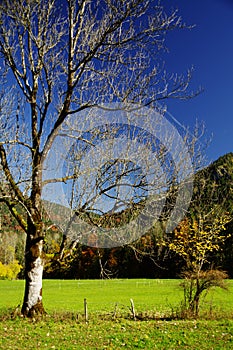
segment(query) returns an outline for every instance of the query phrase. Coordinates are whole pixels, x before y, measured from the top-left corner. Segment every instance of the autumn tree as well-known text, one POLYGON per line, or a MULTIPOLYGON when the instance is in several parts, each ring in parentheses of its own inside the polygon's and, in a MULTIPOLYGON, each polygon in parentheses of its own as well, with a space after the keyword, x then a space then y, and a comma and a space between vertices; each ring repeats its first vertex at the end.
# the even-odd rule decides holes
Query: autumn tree
POLYGON ((213 287, 227 288, 224 279, 228 277, 224 271, 218 270, 211 260, 211 256, 222 250, 224 243, 230 234, 225 234, 226 226, 232 219, 231 215, 226 211, 224 203, 227 199, 226 186, 220 188, 216 181, 210 181, 211 177, 207 168, 198 173, 194 182, 193 198, 189 210, 189 212, 185 218, 177 227, 167 240, 163 240, 163 244, 182 258, 185 265, 182 275, 183 279, 182 285, 184 292, 184 304, 182 310, 198 317, 200 300, 202 295, 213 287))
POLYGON ((157 101, 172 97, 184 97, 190 78, 190 72, 184 77, 168 76, 159 65, 158 55, 165 47, 164 40, 167 33, 171 30, 184 27, 177 12, 165 13, 164 9, 154 1, 136 0, 123 1, 107 0, 59 0, 7 0, 0 3, 0 50, 2 89, 0 99, 0 122, 1 128, 0 151, 0 201, 7 205, 11 214, 26 233, 25 264, 25 290, 22 314, 27 316, 44 311, 42 300, 43 247, 46 230, 41 199, 42 189, 42 174, 43 164, 60 129, 71 115, 78 119, 80 112, 101 105, 106 102, 120 102, 154 106, 157 101))

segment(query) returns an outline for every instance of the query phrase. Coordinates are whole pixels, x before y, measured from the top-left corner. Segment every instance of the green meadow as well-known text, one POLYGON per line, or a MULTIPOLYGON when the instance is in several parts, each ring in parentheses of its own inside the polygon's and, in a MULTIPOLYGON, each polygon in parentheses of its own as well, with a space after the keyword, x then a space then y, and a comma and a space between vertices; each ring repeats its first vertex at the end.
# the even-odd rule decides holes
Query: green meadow
POLYGON ((228 291, 217 289, 211 291, 201 304, 201 317, 197 320, 179 320, 174 317, 176 310, 179 306, 182 299, 182 290, 179 286, 180 280, 121 280, 116 279, 112 280, 45 280, 43 286, 43 293, 44 305, 48 314, 41 319, 29 320, 10 316, 17 306, 22 304, 24 282, 19 280, 13 281, 0 281, 0 349, 123 349, 233 349, 233 281, 229 281, 229 287, 228 291), (136 313, 138 317, 135 321, 132 316, 130 299, 133 299, 136 313), (84 299, 87 299, 88 311, 88 323, 84 317, 84 299))

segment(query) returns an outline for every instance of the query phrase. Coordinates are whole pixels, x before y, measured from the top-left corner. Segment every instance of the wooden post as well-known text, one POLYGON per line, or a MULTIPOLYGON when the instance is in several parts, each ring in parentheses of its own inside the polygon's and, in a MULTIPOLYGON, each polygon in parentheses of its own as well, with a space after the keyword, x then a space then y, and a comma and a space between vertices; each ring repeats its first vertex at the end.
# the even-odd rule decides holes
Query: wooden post
POLYGON ((84 302, 84 314, 85 322, 88 323, 88 314, 87 301, 85 297, 84 302))
POLYGON ((115 320, 117 313, 118 303, 116 303, 115 306, 114 310, 113 317, 115 320))
POLYGON ((134 320, 136 320, 136 316, 134 304, 133 299, 130 299, 131 306, 131 310, 133 315, 134 320))

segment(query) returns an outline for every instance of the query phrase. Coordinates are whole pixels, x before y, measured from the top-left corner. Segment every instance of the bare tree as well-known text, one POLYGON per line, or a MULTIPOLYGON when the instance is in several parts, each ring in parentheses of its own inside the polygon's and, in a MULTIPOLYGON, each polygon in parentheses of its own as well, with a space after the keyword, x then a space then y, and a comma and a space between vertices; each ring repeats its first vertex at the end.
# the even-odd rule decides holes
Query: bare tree
MULTIPOLYGON (((138 0, 121 1, 109 0, 92 1, 88 0, 5 0, 0 3, 0 44, 1 76, 4 82, 0 113, 1 136, 0 143, 1 178, 0 187, 0 200, 5 202, 11 213, 26 233, 27 237, 25 256, 25 292, 22 313, 28 316, 44 312, 42 301, 42 283, 43 261, 42 254, 45 229, 41 197, 42 189, 42 166, 58 132, 69 116, 74 115, 78 118, 79 113, 92 107, 115 101, 145 105, 155 105, 157 101, 172 97, 184 97, 191 76, 190 72, 184 77, 168 76, 159 65, 158 55, 165 47, 164 41, 166 33, 171 30, 184 27, 176 12, 166 14, 161 6, 152 1, 138 0)), ((100 177, 99 182, 103 184, 104 179, 100 177)))
MULTIPOLYGON (((107 248, 124 245, 135 240, 148 231, 160 215, 167 196, 166 190, 176 183, 178 188, 180 182, 183 181, 183 191, 177 190, 178 196, 183 202, 180 209, 185 207, 185 194, 189 193, 187 201, 192 197, 184 180, 192 176, 192 166, 188 151, 176 129, 171 126, 161 114, 147 108, 139 108, 132 110, 105 110, 101 107, 90 110, 87 118, 86 113, 79 113, 78 126, 76 120, 68 118, 60 130, 44 164, 43 193, 43 199, 46 199, 45 206, 52 219, 62 230, 67 238, 68 234, 83 244, 107 248), (88 132, 82 133, 82 121, 88 125, 88 132), (153 132, 155 123, 157 131, 153 132), (66 214, 64 219, 64 209, 66 214)), ((173 220, 177 223, 177 215, 183 217, 184 213, 177 212, 173 220)))

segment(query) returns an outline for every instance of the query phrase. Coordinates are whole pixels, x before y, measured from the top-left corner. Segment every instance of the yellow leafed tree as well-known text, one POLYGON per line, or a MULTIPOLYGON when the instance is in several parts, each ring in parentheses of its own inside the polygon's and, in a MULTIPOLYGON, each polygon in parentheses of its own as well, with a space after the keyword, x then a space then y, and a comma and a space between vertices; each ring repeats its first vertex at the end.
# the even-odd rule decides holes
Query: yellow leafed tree
POLYGON ((225 272, 211 268, 209 259, 211 253, 219 251, 224 242, 230 235, 223 235, 226 225, 231 219, 228 213, 222 214, 216 206, 206 214, 199 212, 195 218, 190 217, 186 217, 174 231, 170 240, 168 241, 163 240, 163 245, 167 245, 170 250, 182 257, 185 263, 185 270, 182 275, 183 279, 181 285, 184 291, 184 300, 181 309, 181 317, 193 316, 197 316, 199 313, 200 298, 204 291, 208 292, 210 288, 215 287, 227 288, 224 280, 228 277, 225 272))

